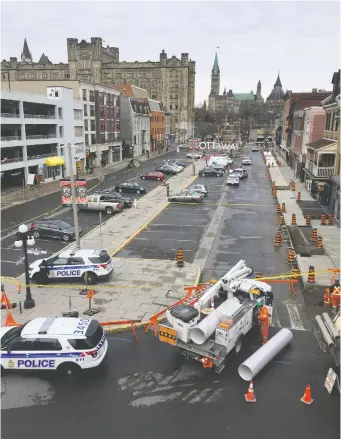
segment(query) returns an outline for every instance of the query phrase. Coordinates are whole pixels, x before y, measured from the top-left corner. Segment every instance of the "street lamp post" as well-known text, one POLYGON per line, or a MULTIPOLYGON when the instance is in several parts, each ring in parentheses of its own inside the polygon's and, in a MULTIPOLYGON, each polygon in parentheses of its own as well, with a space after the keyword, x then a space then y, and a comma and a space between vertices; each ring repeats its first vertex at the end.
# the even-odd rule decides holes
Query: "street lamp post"
POLYGON ((35 307, 35 303, 33 299, 31 294, 29 274, 29 270, 28 257, 27 250, 28 246, 32 246, 36 243, 34 239, 30 234, 28 226, 24 224, 19 226, 17 234, 18 240, 14 242, 15 247, 19 248, 23 247, 24 255, 25 278, 26 288, 26 297, 24 303, 24 309, 30 309, 35 307))

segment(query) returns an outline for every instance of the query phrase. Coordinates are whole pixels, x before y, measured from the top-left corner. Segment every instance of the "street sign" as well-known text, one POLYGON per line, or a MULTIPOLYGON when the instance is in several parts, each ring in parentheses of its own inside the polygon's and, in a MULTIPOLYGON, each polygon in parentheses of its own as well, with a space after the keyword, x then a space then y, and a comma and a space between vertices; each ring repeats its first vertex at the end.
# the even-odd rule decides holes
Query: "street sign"
POLYGON ((332 368, 330 368, 327 374, 327 376, 325 382, 325 387, 330 395, 336 383, 338 389, 340 392, 340 386, 337 374, 336 373, 332 368))

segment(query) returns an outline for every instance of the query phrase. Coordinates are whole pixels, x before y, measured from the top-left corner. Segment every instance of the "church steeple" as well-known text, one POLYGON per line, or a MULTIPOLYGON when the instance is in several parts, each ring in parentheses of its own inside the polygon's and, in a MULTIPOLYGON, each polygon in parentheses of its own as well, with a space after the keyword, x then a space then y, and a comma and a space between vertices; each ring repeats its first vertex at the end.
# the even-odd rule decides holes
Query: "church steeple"
POLYGON ((218 97, 220 90, 220 71, 218 61, 218 57, 216 52, 214 62, 211 74, 211 95, 217 95, 218 97))
POLYGON ((21 54, 21 61, 24 62, 32 62, 32 56, 29 50, 26 38, 24 39, 23 50, 21 54))
POLYGON ((280 81, 279 71, 278 74, 277 79, 274 85, 274 87, 282 87, 281 80, 280 81))

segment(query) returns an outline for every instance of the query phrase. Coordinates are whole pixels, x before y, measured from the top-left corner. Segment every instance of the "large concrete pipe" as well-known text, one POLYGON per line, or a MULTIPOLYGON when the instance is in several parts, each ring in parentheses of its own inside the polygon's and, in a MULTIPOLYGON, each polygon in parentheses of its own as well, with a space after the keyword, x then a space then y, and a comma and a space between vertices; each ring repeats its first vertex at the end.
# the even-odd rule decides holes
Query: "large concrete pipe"
POLYGON ((240 377, 246 381, 251 381, 273 358, 284 348, 290 343, 293 338, 293 334, 289 329, 283 328, 273 337, 259 349, 243 363, 239 366, 238 371, 240 377))
POLYGON ((340 340, 340 335, 338 331, 336 329, 330 317, 327 313, 322 313, 322 316, 326 326, 327 326, 327 328, 334 341, 337 342, 340 340))
POLYGON ((189 336, 192 341, 196 344, 202 345, 215 331, 217 327, 223 319, 233 315, 237 310, 241 308, 241 304, 237 298, 233 297, 234 298, 229 299, 224 302, 217 308, 206 317, 196 326, 190 330, 189 336))
POLYGON ((324 324, 322 319, 321 316, 317 315, 316 314, 315 319, 321 331, 323 339, 327 344, 329 349, 335 346, 335 344, 332 339, 327 329, 324 324))

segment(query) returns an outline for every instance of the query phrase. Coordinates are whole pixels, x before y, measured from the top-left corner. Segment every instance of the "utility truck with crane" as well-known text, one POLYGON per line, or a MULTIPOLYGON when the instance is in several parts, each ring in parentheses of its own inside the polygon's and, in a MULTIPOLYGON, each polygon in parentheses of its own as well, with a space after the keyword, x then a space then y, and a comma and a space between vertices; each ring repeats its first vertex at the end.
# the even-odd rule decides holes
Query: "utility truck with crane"
POLYGON ((169 308, 166 313, 167 322, 159 326, 159 340, 170 344, 180 349, 181 353, 187 357, 202 363, 205 368, 214 368, 217 373, 221 372, 225 366, 226 357, 233 350, 239 353, 244 338, 254 326, 258 324, 257 316, 259 307, 266 306, 272 317, 273 305, 273 295, 271 286, 264 282, 246 278, 253 273, 252 268, 247 267, 244 260, 240 260, 237 264, 218 281, 212 284, 191 302, 179 304, 169 308))

